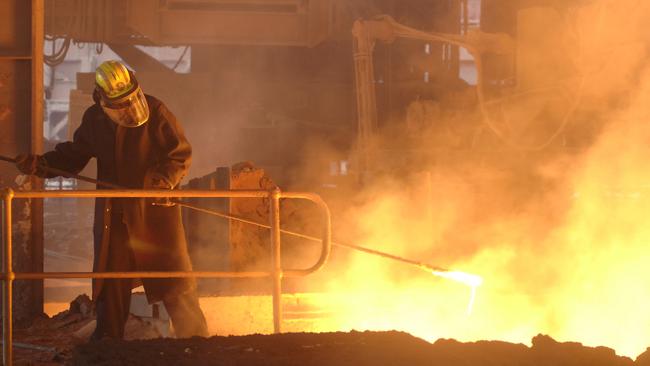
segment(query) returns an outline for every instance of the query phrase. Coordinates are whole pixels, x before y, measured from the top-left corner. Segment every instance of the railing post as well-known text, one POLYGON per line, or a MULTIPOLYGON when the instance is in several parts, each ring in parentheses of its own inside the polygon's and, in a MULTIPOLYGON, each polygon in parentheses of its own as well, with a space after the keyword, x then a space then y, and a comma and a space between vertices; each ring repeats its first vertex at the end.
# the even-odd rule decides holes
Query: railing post
POLYGON ((272 267, 273 295, 273 307, 274 333, 280 333, 282 320, 281 297, 282 292, 281 285, 282 278, 283 276, 281 264, 281 243, 280 238, 281 234, 280 227, 280 200, 281 192, 279 188, 275 188, 270 194, 270 217, 272 252, 272 267))
POLYGON ((14 195, 14 191, 9 188, 2 189, 3 211, 3 261, 2 265, 3 277, 3 310, 2 314, 3 328, 3 365, 12 365, 12 348, 13 344, 12 335, 12 295, 13 281, 15 276, 12 267, 12 202, 14 195))

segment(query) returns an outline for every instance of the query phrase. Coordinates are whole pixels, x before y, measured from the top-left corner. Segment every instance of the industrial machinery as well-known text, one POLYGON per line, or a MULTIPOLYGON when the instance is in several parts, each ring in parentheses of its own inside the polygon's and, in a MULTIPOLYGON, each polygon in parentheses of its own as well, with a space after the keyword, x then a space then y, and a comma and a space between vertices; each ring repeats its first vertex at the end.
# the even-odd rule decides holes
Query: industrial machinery
MULTIPOLYGON (((355 77, 357 97, 358 121, 358 143, 360 152, 359 169, 363 171, 377 164, 377 156, 373 157, 371 142, 377 128, 377 107, 375 85, 375 75, 373 63, 373 50, 377 41, 391 43, 397 38, 405 38, 431 42, 439 42, 452 44, 459 47, 465 47, 477 61, 478 89, 482 89, 482 70, 480 66, 481 58, 484 53, 492 53, 510 55, 514 55, 515 49, 515 41, 506 34, 493 34, 475 30, 470 33, 462 35, 420 31, 398 23, 390 16, 385 15, 369 21, 360 20, 356 21, 353 28, 354 44, 355 77)), ((477 94, 482 97, 480 90, 477 94)))
MULTIPOLYGON (((446 100, 467 98, 465 110, 478 106, 481 120, 453 138, 472 141, 458 144, 473 149, 481 136, 495 137, 504 148, 535 152, 549 147, 564 131, 581 101, 582 80, 579 75, 569 77, 570 51, 561 37, 565 15, 545 1, 431 1, 403 2, 388 0, 142 0, 47 0, 45 29, 53 49, 44 59, 54 67, 61 63, 72 44, 96 43, 98 52, 105 45, 140 72, 146 90, 170 101, 188 127, 219 109, 215 119, 239 119, 235 152, 224 161, 252 160, 282 178, 299 163, 296 154, 305 152, 306 136, 327 141, 338 151, 355 151, 345 171, 352 175, 362 175, 383 158, 374 155, 381 146, 371 146, 380 127, 408 120, 407 112, 424 113, 439 108, 446 100), (176 65, 164 65, 143 50, 145 46, 186 47, 176 65), (469 63, 476 82, 468 83, 459 77, 461 62, 469 63), (191 58, 191 72, 181 75, 174 71, 184 58, 191 58), (470 22, 470 10, 477 14, 470 22), (350 64, 350 48, 354 59, 350 64)), ((92 80, 88 74, 78 74, 76 90, 71 91, 70 131, 74 129, 92 90, 92 80)), ((195 138, 198 146, 216 143, 206 137, 224 133, 214 125, 195 138)), ((197 160, 203 171, 214 167, 197 160)), ((321 170, 328 170, 330 162, 325 161, 321 170)))
POLYGON ((175 45, 202 44, 224 44, 314 46, 325 40, 330 33, 332 24, 332 0, 164 0, 91 0, 87 1, 69 0, 48 0, 46 4, 47 17, 46 32, 53 37, 63 37, 79 42, 94 42, 130 44, 175 45))

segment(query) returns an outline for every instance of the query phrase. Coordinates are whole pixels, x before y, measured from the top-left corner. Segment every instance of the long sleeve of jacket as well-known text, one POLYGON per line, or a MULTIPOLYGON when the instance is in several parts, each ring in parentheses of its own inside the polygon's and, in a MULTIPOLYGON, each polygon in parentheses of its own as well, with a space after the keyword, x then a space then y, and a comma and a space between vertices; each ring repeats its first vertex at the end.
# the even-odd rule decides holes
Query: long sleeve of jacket
POLYGON ((153 137, 157 142, 161 149, 161 153, 158 157, 158 163, 154 167, 152 172, 167 181, 171 187, 176 187, 187 173, 191 164, 192 149, 177 119, 162 102, 155 111, 158 115, 158 119, 160 122, 153 131, 153 137))
MULTIPOLYGON (((80 126, 75 132, 73 136, 73 141, 64 142, 56 145, 54 150, 46 153, 43 156, 48 166, 54 168, 72 173, 77 174, 82 170, 93 156, 95 156, 92 142, 92 133, 91 124, 92 122, 88 116, 88 110, 84 115, 80 126)), ((55 174, 48 173, 45 177, 50 178, 55 177, 55 174)))

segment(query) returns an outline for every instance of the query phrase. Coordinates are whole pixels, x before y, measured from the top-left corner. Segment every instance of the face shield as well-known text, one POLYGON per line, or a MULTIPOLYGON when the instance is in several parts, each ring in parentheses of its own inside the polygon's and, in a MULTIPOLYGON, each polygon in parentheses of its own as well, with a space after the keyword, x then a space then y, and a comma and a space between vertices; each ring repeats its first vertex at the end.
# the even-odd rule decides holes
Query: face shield
POLYGON ((104 112, 112 121, 121 126, 133 128, 140 126, 147 122, 149 118, 149 110, 145 96, 134 77, 132 75, 133 85, 132 90, 115 98, 108 97, 102 88, 97 88, 100 95, 100 104, 104 112))

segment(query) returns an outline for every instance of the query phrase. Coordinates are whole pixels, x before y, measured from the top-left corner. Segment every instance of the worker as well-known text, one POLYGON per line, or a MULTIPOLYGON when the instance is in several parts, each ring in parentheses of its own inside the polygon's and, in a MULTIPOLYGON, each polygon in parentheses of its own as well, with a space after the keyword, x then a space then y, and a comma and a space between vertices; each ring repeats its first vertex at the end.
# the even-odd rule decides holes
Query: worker
MULTIPOLYGON (((95 103, 85 111, 80 127, 74 132, 73 141, 57 144, 54 150, 41 155, 20 155, 15 163, 21 172, 49 178, 55 176, 42 167, 50 167, 76 174, 84 168, 91 158, 97 158, 97 180, 130 189, 175 189, 189 170, 191 159, 191 148, 177 119, 161 101, 143 93, 133 72, 119 61, 106 61, 96 69, 93 99, 95 103)), ((108 199, 98 198, 95 204, 94 233, 94 271, 192 271, 183 228, 180 208, 166 199, 120 198, 108 199)), ((162 301, 170 316, 176 337, 207 336, 206 320, 199 306, 195 280, 190 278, 141 279, 149 303, 162 301)), ((97 326, 90 340, 108 338, 122 339, 129 312, 131 292, 135 281, 131 279, 93 279, 93 299, 96 305, 97 326)))

